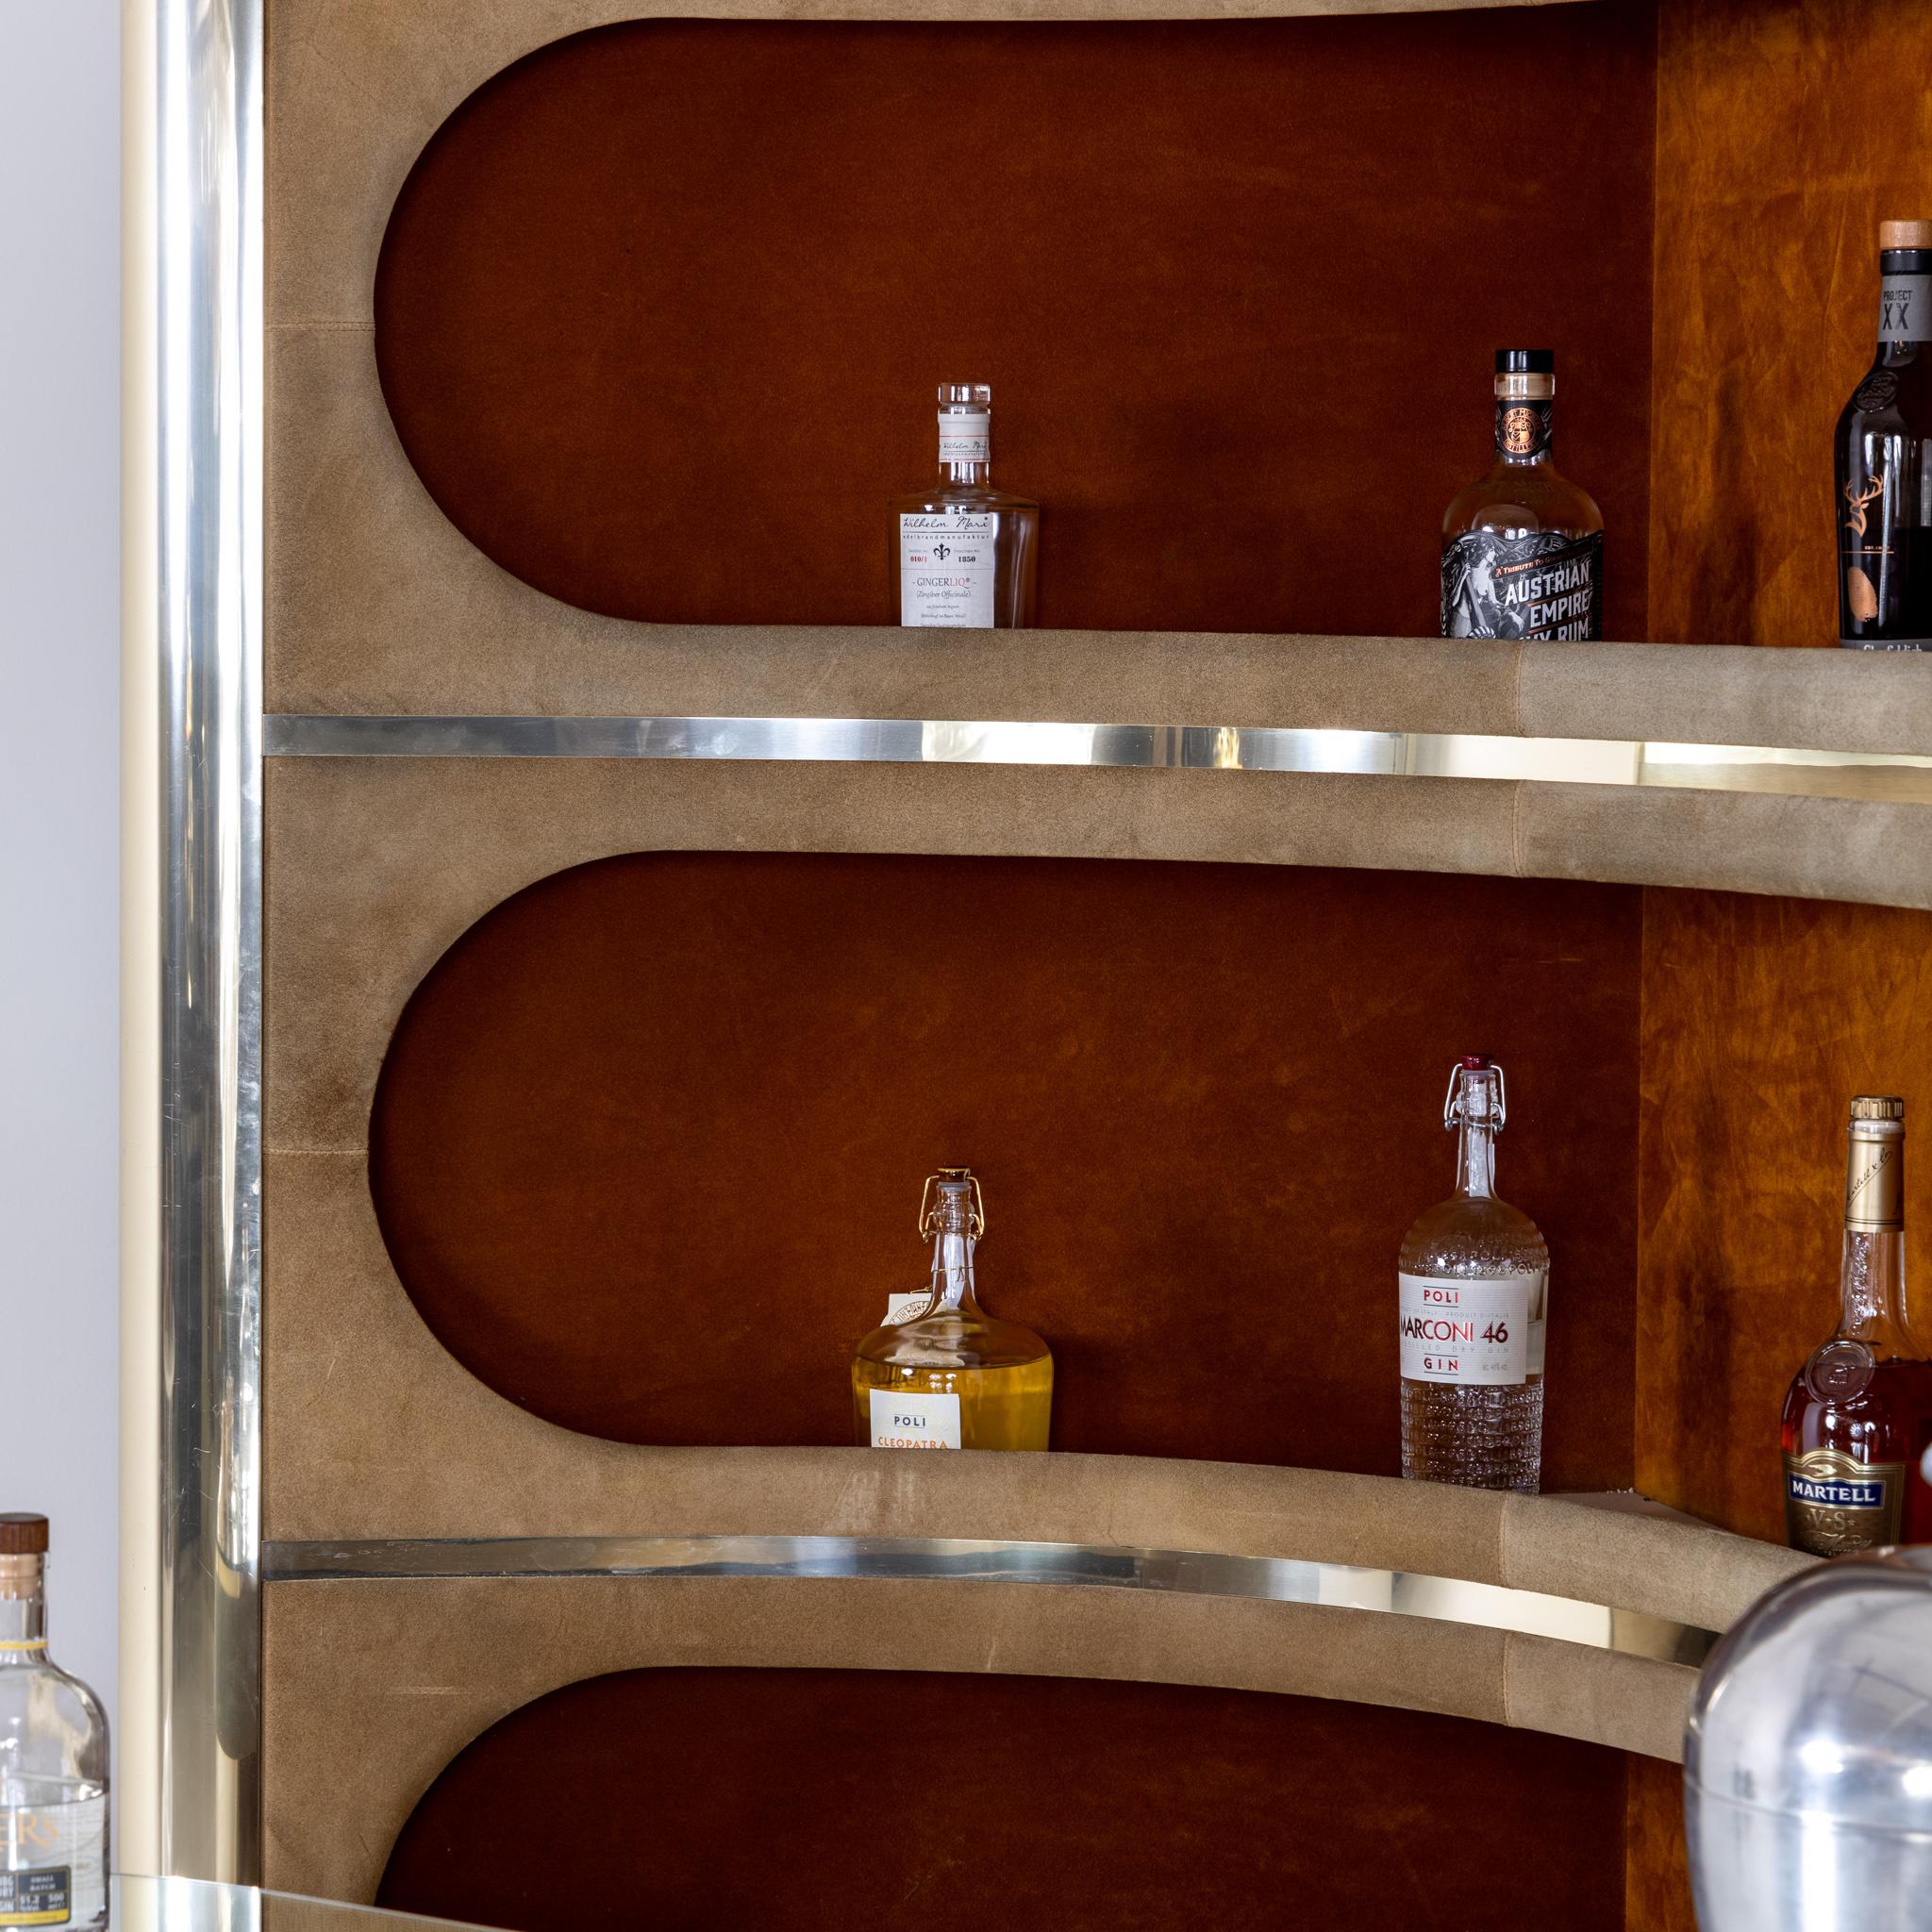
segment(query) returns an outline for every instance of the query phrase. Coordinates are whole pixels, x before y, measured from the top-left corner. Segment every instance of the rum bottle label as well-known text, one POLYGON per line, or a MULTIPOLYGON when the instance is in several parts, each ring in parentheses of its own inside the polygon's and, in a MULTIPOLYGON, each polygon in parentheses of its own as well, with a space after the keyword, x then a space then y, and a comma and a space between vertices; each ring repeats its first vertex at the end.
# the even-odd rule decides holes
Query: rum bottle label
POLYGON ((1441 570, 1441 632, 1446 637, 1553 640, 1596 640, 1602 637, 1603 532, 1575 536, 1557 531, 1541 531, 1511 536, 1488 529, 1470 529, 1445 546, 1441 570))

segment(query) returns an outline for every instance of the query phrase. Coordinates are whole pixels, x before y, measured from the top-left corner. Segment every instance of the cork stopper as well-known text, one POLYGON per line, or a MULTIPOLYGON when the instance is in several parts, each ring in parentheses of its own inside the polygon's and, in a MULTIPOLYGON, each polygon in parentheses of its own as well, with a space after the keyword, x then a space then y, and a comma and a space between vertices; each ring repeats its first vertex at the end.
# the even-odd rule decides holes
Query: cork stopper
POLYGON ((0 1513, 0 1556, 39 1555, 46 1553, 49 1546, 49 1523, 46 1515, 23 1512, 0 1513))
POLYGON ((1932 250, 1932 221, 1883 221, 1879 226, 1879 243, 1881 250, 1932 250))

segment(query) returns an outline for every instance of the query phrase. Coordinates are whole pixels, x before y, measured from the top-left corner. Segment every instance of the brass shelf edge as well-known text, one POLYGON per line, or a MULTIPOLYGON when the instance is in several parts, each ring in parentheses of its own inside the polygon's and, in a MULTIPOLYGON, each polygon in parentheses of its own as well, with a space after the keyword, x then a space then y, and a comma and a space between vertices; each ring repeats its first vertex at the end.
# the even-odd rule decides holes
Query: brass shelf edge
POLYGON ((266 754, 274 758, 625 759, 1175 769, 1535 782, 1842 799, 1894 805, 1932 805, 1932 756, 1650 741, 1220 724, 1130 724, 1049 721, 775 716, 425 716, 272 713, 264 719, 266 754))

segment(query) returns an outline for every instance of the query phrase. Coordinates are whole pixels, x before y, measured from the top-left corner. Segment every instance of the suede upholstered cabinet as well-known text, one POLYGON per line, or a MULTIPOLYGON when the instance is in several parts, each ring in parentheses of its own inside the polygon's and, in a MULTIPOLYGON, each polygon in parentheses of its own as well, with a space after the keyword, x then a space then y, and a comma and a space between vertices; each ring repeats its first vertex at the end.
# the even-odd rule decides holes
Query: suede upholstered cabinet
POLYGON ((1869 348, 1875 222, 1901 214, 1932 14, 1851 0, 1672 0, 1476 7, 742 0, 635 20, 617 0, 269 0, 264 1818, 270 1885, 510 1925, 1252 1925, 1688 1927, 1674 1758, 1699 1647, 1798 1560, 1780 1549, 1774 1422, 1785 1379, 1831 1321, 1843 1101, 1861 1088, 1932 1105, 1932 844, 1910 776, 1932 758, 1932 685, 1921 661, 1787 648, 1832 641, 1829 424, 1869 348), (1403 1227, 1450 1182, 1438 1109, 1448 1062, 1482 1049, 1509 1071, 1502 1188, 1541 1222, 1556 1258, 1542 1499, 1398 1483, 1392 1270, 1403 1227), (986 1185, 988 1302, 1050 1338, 1058 1368, 1052 1456, 916 1458, 848 1448, 848 1349, 923 1266, 910 1217, 928 1167, 965 1159, 986 1185), (1491 350, 1531 340, 1558 353, 1557 458, 1604 506, 1611 645, 1462 645, 1432 639, 1441 508, 1485 458, 1491 350), (1044 503, 1040 632, 999 636, 891 630, 882 501, 924 474, 934 380, 993 382, 999 477, 1044 503), (1483 768, 1251 769, 1241 733, 1408 734, 1486 746, 1483 768), (910 752, 815 751, 848 720, 914 732, 910 752), (1789 784, 1728 782, 1772 747, 1789 784))

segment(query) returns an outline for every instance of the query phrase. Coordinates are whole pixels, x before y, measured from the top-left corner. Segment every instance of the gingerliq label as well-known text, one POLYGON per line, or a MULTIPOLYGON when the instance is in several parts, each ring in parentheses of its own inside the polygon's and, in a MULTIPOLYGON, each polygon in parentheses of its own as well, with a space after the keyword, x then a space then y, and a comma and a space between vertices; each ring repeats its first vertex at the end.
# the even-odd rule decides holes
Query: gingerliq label
POLYGON ((888 1306, 881 1325, 892 1326, 901 1325, 921 1316, 933 1304, 930 1289, 916 1291, 892 1293, 889 1295, 888 1306))
POLYGON ((956 510, 900 514, 899 521, 901 583, 900 622, 903 627, 992 627, 994 614, 997 520, 995 513, 956 510))
POLYGON ((1541 1275, 1522 1274, 1490 1279, 1454 1279, 1404 1274, 1399 1275, 1401 1375, 1407 1380, 1471 1386, 1519 1386, 1542 1369, 1541 1275))
POLYGON ((914 1393, 873 1389, 870 1392, 871 1446, 875 1448, 961 1449, 960 1398, 956 1394, 914 1393))
POLYGON ((1862 1462, 1844 1451, 1823 1448, 1784 1456, 1787 1529, 1790 1545, 1824 1557, 1894 1544, 1900 1540, 1906 1471, 1904 1464, 1862 1462))
POLYGON ((1444 547, 1441 569, 1441 634, 1447 637, 1486 639, 1594 640, 1602 638, 1602 531, 1578 538, 1551 530, 1510 536, 1488 529, 1463 532, 1444 547))

